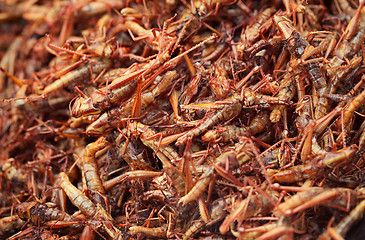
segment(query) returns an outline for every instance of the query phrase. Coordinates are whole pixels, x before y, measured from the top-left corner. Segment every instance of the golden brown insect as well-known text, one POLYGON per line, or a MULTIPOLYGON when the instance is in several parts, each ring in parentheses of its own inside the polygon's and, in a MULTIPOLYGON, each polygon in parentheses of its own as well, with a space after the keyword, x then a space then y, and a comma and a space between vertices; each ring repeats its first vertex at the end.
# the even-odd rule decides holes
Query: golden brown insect
POLYGON ((339 129, 341 129, 341 125, 344 125, 346 129, 347 128, 348 128, 356 110, 357 109, 364 104, 365 100, 365 90, 364 90, 356 96, 346 105, 343 116, 343 120, 342 121, 341 117, 336 121, 338 130, 339 129))
POLYGON ((194 137, 199 135, 204 132, 209 128, 219 122, 222 122, 231 118, 238 114, 241 110, 242 106, 242 104, 239 98, 240 97, 234 96, 236 97, 230 97, 223 101, 227 104, 225 106, 213 113, 212 112, 213 115, 208 117, 208 116, 195 128, 189 131, 185 134, 177 139, 176 144, 177 145, 181 145, 186 143, 186 141, 190 140, 194 137))
POLYGON ((57 183, 59 187, 61 187, 66 194, 74 205, 79 208, 82 213, 89 217, 101 220, 110 221, 112 220, 112 218, 100 205, 96 205, 82 192, 74 186, 73 186, 68 177, 65 173, 61 172, 59 175, 57 183))
MULTIPOLYGON (((279 217, 283 215, 291 215, 301 211, 307 208, 313 207, 321 204, 329 206, 336 206, 340 209, 344 210, 356 204, 357 200, 360 195, 355 191, 351 189, 343 188, 334 188, 306 187, 301 188, 299 187, 293 187, 293 191, 300 191, 289 198, 284 202, 275 207, 274 214, 279 217)), ((278 189, 286 189, 277 184, 273 184, 273 188, 278 189)))
POLYGON ((229 229, 229 228, 233 221, 237 220, 241 222, 249 217, 256 216, 260 213, 264 216, 274 208, 273 201, 268 194, 257 193, 259 194, 252 195, 243 200, 235 201, 232 207, 232 211, 230 213, 225 219, 221 225, 219 229, 222 234, 226 233, 229 229))
MULTIPOLYGON (((195 200, 202 195, 205 190, 210 183, 213 178, 215 173, 214 166, 210 166, 200 177, 199 179, 192 189, 184 196, 180 198, 179 202, 183 205, 195 200)), ((230 167, 230 169, 233 169, 239 165, 236 158, 237 154, 233 151, 229 151, 222 154, 215 160, 215 164, 224 166, 224 165, 228 163, 230 167)))
MULTIPOLYGON (((120 119, 127 118, 131 117, 132 112, 134 108, 135 100, 134 98, 130 98, 130 99, 120 106, 102 114, 97 120, 87 127, 86 132, 89 135, 101 135, 113 128, 117 128, 119 123, 120 123, 120 119)), ((175 79, 177 72, 175 71, 168 71, 162 78, 156 86, 151 87, 151 90, 148 90, 142 93, 140 97, 140 107, 139 105, 140 110, 144 110, 147 106, 153 102, 157 96, 159 96, 162 92, 166 90, 170 83, 175 79)))
POLYGON ((330 169, 343 164, 350 160, 356 151, 356 147, 353 145, 336 152, 332 153, 328 153, 324 156, 320 156, 303 165, 298 165, 286 170, 281 171, 273 176, 273 180, 277 182, 286 182, 288 183, 301 181, 309 178, 318 177, 323 175, 327 173, 330 169))
POLYGON ((238 127, 234 125, 230 125, 207 131, 205 135, 201 136, 203 141, 211 141, 218 142, 220 141, 225 142, 234 141, 238 140, 240 136, 249 136, 254 135, 260 132, 266 128, 270 123, 268 113, 264 111, 259 111, 253 118, 250 122, 250 125, 247 127, 238 127))
POLYGON ((249 133, 246 127, 238 127, 234 125, 228 125, 226 126, 218 127, 218 128, 211 130, 207 131, 202 137, 203 142, 204 141, 211 142, 227 142, 234 141, 238 140, 239 136, 245 135, 249 133))
POLYGON ((248 108, 249 107, 254 107, 265 108, 269 107, 274 104, 281 105, 290 105, 290 101, 288 99, 284 99, 277 97, 273 97, 265 95, 260 94, 250 90, 244 90, 241 95, 242 95, 243 101, 243 106, 248 108))
POLYGON ((140 233, 144 234, 142 235, 158 238, 166 238, 167 230, 167 226, 158 227, 154 228, 145 227, 141 226, 134 226, 129 228, 129 233, 133 235, 140 233))
MULTIPOLYGON (((256 93, 250 90, 244 90, 241 98, 239 95, 235 94, 231 97, 224 100, 220 103, 211 105, 211 109, 218 109, 212 113, 208 113, 207 115, 197 127, 187 132, 182 136, 177 139, 176 145, 181 145, 185 143, 195 137, 208 130, 212 126, 220 122, 223 122, 232 118, 241 112, 242 107, 261 107, 265 108, 270 106, 272 104, 283 104, 287 105, 290 103, 286 100, 280 99, 273 97, 256 93)), ((185 108, 189 108, 186 105, 185 108)), ((191 107, 194 108, 194 106, 191 107)))
POLYGON ((121 102, 129 97, 137 85, 137 80, 134 79, 117 88, 113 89, 108 89, 108 87, 103 87, 105 88, 98 89, 91 94, 89 98, 78 97, 75 101, 71 109, 71 115, 74 117, 79 117, 83 115, 93 114, 106 111, 115 106, 121 102))
POLYGON ((99 194, 104 194, 105 192, 102 181, 101 181, 96 160, 95 161, 95 156, 96 152, 104 148, 108 143, 104 137, 100 137, 96 142, 91 143, 86 146, 83 154, 80 160, 76 161, 81 170, 88 190, 92 192, 90 192, 91 199, 100 204, 103 202, 99 194))
POLYGON ((73 186, 68 177, 64 172, 61 172, 58 177, 57 184, 66 194, 70 200, 85 216, 93 219, 100 222, 102 230, 109 236, 114 239, 121 239, 122 237, 120 230, 115 227, 112 222, 113 220, 109 213, 107 213, 105 209, 98 204, 96 205, 82 192, 74 186, 73 186))
MULTIPOLYGON (((74 70, 62 76, 54 82, 49 85, 43 90, 42 94, 46 95, 51 93, 57 90, 65 87, 73 83, 76 83, 82 80, 91 76, 90 69, 88 65, 85 65, 85 66, 79 69, 74 70)), ((101 72, 101 71, 110 67, 111 65, 111 61, 107 59, 94 59, 95 63, 90 63, 91 65, 91 69, 92 73, 97 74, 101 72)))
MULTIPOLYGON (((295 81, 295 77, 293 77, 288 73, 286 74, 285 74, 282 81, 283 81, 283 85, 280 86, 281 90, 280 89, 276 96, 279 98, 286 98, 290 101, 295 95, 296 91, 295 84, 294 79, 295 81)), ((278 106, 274 106, 270 115, 270 121, 274 123, 279 122, 279 121, 286 106, 284 105, 276 105, 278 106)))
POLYGON ((107 191, 117 184, 127 180, 129 179, 146 178, 153 178, 162 174, 161 172, 152 171, 140 170, 137 170, 133 171, 129 171, 114 178, 104 182, 103 185, 103 186, 107 191))

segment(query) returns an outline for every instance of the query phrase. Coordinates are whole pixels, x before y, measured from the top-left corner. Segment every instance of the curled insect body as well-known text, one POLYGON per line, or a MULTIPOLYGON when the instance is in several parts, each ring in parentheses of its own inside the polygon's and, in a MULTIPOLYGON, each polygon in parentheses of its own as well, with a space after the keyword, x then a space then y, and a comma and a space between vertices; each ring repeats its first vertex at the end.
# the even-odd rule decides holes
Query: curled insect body
MULTIPOLYGON (((131 98, 125 102, 119 107, 110 110, 102 114, 99 119, 94 122, 87 127, 86 132, 89 135, 101 135, 113 128, 117 128, 119 123, 120 123, 120 119, 131 117, 132 111, 136 110, 135 105, 136 98, 131 98)), ((144 110, 150 104, 163 92, 164 92, 177 75, 177 71, 169 71, 162 78, 157 85, 158 86, 151 87, 151 90, 148 90, 142 93, 141 96, 136 96, 140 99, 139 108, 140 111, 144 110)))
POLYGON ((351 160, 351 157, 356 153, 356 148, 354 145, 343 149, 337 152, 333 152, 328 153, 324 156, 320 156, 303 165, 298 165, 286 170, 281 171, 273 176, 273 180, 277 182, 285 182, 290 183, 295 182, 302 181, 309 178, 318 177, 328 173, 330 169, 343 164, 351 160))
POLYGON ((59 187, 61 187, 66 194, 74 205, 86 216, 102 220, 110 221, 113 219, 112 218, 100 205, 96 206, 85 194, 74 186, 73 186, 68 177, 65 173, 61 172, 59 175, 57 183, 59 187))
POLYGON ((16 206, 16 211, 18 215, 21 219, 28 220, 28 219, 35 223, 39 220, 39 221, 43 222, 47 222, 52 220, 71 221, 72 217, 68 214, 67 213, 60 210, 54 206, 53 207, 47 206, 52 204, 49 204, 51 203, 46 204, 39 202, 23 202, 16 206))
POLYGON ((227 59, 223 58, 215 62, 214 67, 214 74, 211 78, 209 82, 209 86, 212 91, 215 95, 215 99, 220 99, 225 98, 228 94, 231 88, 230 87, 230 82, 228 78, 228 73, 227 69, 229 69, 229 67, 227 59))
POLYGON ((263 111, 259 111, 253 118, 250 122, 249 126, 247 127, 247 131, 249 135, 256 135, 256 134, 261 132, 267 127, 271 125, 268 112, 264 110, 263 111))
MULTIPOLYGON (((86 78, 90 77, 90 70, 89 65, 86 65, 80 69, 77 69, 70 72, 62 76, 57 80, 49 85, 43 90, 42 94, 49 94, 57 90, 65 87, 71 84, 72 83, 76 83, 86 78)), ((110 67, 111 65, 111 61, 107 59, 94 59, 95 63, 91 63, 90 62, 91 66, 92 73, 97 74, 110 67)))
POLYGON ((100 137, 96 142, 91 143, 86 146, 84 153, 80 160, 77 163, 81 170, 84 178, 86 182, 87 189, 91 191, 91 198, 96 202, 101 204, 103 201, 99 194, 105 193, 105 190, 101 181, 96 160, 95 161, 95 156, 96 152, 102 149, 107 145, 107 141, 104 137, 100 137))

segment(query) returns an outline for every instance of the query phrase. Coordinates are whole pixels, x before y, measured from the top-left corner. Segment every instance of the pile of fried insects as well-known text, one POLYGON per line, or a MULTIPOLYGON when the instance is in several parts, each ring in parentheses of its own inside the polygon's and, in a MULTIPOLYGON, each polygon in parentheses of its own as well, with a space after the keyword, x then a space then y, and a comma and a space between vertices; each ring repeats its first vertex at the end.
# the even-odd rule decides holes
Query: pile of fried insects
POLYGON ((17 239, 262 239, 344 239, 365 211, 365 120, 364 56, 365 14, 365 0, 282 0, 190 0, 128 1, 124 0, 76 1, 9 0, 0 2, 0 227, 0 238, 17 239))

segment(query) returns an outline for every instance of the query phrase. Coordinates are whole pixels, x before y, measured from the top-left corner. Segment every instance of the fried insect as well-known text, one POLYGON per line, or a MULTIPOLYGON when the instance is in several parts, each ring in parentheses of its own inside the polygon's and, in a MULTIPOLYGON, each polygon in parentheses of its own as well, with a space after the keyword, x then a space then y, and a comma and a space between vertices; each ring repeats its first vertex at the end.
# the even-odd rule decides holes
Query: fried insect
POLYGON ((81 97, 77 98, 73 104, 71 110, 71 116, 75 117, 79 117, 83 115, 95 114, 106 111, 115 106, 116 106, 128 98, 137 86, 137 80, 132 80, 119 87, 114 89, 110 89, 107 87, 95 90, 90 96, 89 98, 85 98, 81 97))
POLYGON ((320 156, 303 165, 298 165, 286 170, 281 171, 277 173, 272 177, 275 182, 284 183, 284 182, 289 183, 295 182, 302 181, 309 178, 313 178, 325 175, 327 173, 332 169, 345 163, 351 161, 351 157, 355 154, 357 148, 353 145, 336 152, 332 153, 332 152, 328 153, 324 156, 320 156))
POLYGON ((122 234, 119 229, 118 229, 112 224, 113 219, 107 211, 99 204, 95 205, 85 194, 72 185, 66 173, 61 172, 58 177, 57 185, 62 188, 62 189, 66 194, 70 200, 84 215, 93 219, 100 222, 102 230, 110 237, 114 239, 122 239, 122 234))
MULTIPOLYGON (((256 93, 250 90, 244 90, 242 93, 242 97, 236 94, 231 97, 224 100, 220 103, 211 105, 213 109, 218 109, 213 112, 208 112, 207 115, 197 127, 187 132, 182 136, 177 139, 176 144, 179 146, 184 144, 188 141, 206 131, 214 125, 220 122, 226 121, 234 117, 240 113, 243 107, 248 108, 255 107, 266 108, 273 104, 281 104, 288 105, 291 103, 286 100, 280 99, 273 97, 256 93)), ((186 105, 185 108, 189 108, 186 105)), ((262 118, 259 115, 258 118, 262 118)), ((251 130, 255 132, 257 130, 251 130)))
POLYGON ((158 227, 154 228, 150 228, 141 226, 134 226, 129 228, 129 233, 133 235, 141 233, 142 234, 146 236, 148 236, 158 238, 166 238, 167 230, 167 226, 158 227))
POLYGON ((156 133, 150 127, 146 126, 138 122, 134 122, 136 123, 132 123, 132 132, 139 133, 142 143, 152 149, 163 164, 163 168, 167 176, 168 176, 180 195, 183 195, 185 192, 185 178, 184 176, 177 167, 173 165, 170 161, 172 160, 176 160, 179 156, 175 150, 169 145, 164 146, 160 146, 159 141, 155 139, 156 133))
MULTIPOLYGON (((346 233, 349 231, 352 226, 363 214, 365 210, 365 200, 362 200, 351 212, 336 225, 333 229, 340 236, 345 237, 346 233)), ((327 231, 320 235, 318 239, 329 239, 330 235, 328 228, 327 231)))
POLYGON ((112 220, 112 218, 100 205, 96 205, 82 192, 74 186, 73 186, 68 177, 65 173, 61 172, 59 175, 57 183, 59 187, 63 188, 62 189, 66 194, 74 205, 79 208, 82 213, 89 217, 101 220, 110 221, 112 220))
MULTIPOLYGON (((202 195, 206 188, 207 188, 211 181, 214 177, 215 171, 214 166, 210 166, 207 170, 206 169, 197 182, 193 187, 185 196, 181 197, 178 203, 180 203, 183 205, 195 200, 202 195)), ((225 164, 229 164, 230 169, 235 169, 238 165, 239 167, 239 163, 237 159, 237 155, 238 154, 233 151, 229 151, 222 154, 215 160, 215 164, 218 166, 220 165, 224 166, 225 164)))
MULTIPOLYGON (((70 72, 62 76, 54 82, 47 86, 45 88, 42 93, 42 94, 47 95, 59 89, 63 88, 72 84, 73 83, 77 83, 86 78, 88 78, 91 76, 90 69, 88 65, 86 65, 80 69, 77 69, 70 72)), ((97 74, 110 67, 111 65, 111 61, 107 59, 94 59, 95 63, 90 62, 91 66, 91 70, 93 74, 97 74)))
POLYGON ((234 141, 238 140, 242 136, 249 136, 254 135, 264 130, 270 123, 269 117, 267 111, 261 111, 255 115, 251 121, 249 127, 238 127, 234 125, 229 125, 224 127, 220 127, 216 129, 207 131, 202 137, 202 141, 209 141, 218 142, 220 141, 225 142, 234 141))
POLYGON ((246 49, 247 49, 261 37, 265 31, 267 31, 271 24, 270 18, 271 16, 275 11, 275 9, 271 7, 272 8, 267 8, 260 12, 252 19, 252 23, 245 28, 242 32, 240 38, 240 43, 237 47, 237 51, 239 56, 242 56, 246 49))
POLYGON ((242 106, 242 104, 240 100, 236 95, 235 97, 231 97, 225 100, 226 104, 225 106, 213 113, 213 115, 209 117, 206 117, 201 124, 197 127, 189 131, 185 134, 177 139, 176 144, 177 145, 182 145, 186 143, 188 141, 204 132, 209 128, 219 122, 223 122, 233 117, 238 114, 241 110, 242 106))
MULTIPOLYGON (((132 98, 125 102, 119 107, 112 109, 107 112, 102 114, 98 119, 87 127, 86 132, 89 135, 97 136, 103 134, 113 128, 117 128, 119 123, 120 123, 120 119, 127 118, 131 117, 133 109, 134 109, 135 100, 136 99, 132 98)), ((176 77, 177 71, 168 71, 162 78, 156 86, 151 87, 151 90, 148 90, 142 93, 140 97, 140 107, 139 105, 140 110, 143 110, 150 104, 164 91, 165 91, 170 84, 176 77)))
MULTIPOLYGON (((290 100, 294 97, 296 92, 295 83, 295 77, 289 76, 291 75, 287 73, 283 78, 283 85, 280 86, 281 90, 280 89, 276 96, 281 99, 286 98, 290 100)), ((274 106, 270 115, 270 121, 274 123, 279 122, 280 119, 286 106, 284 105, 276 105, 278 106, 274 106)))
POLYGON ((185 240, 189 239, 199 232, 200 231, 209 226, 211 226, 216 223, 223 219, 227 214, 227 212, 225 209, 226 206, 230 204, 231 200, 230 198, 222 198, 224 199, 219 199, 215 200, 212 204, 212 206, 209 212, 210 221, 207 223, 205 222, 201 219, 197 221, 194 221, 190 227, 185 231, 183 238, 185 240))
POLYGON ((43 222, 47 222, 53 220, 67 221, 71 221, 72 217, 67 213, 60 210, 55 206, 51 203, 31 202, 24 202, 16 206, 16 211, 19 217, 24 220, 30 220, 34 223, 37 223, 38 221, 43 222))
POLYGON ((99 194, 104 194, 105 192, 102 181, 101 181, 96 160, 95 161, 95 156, 96 152, 104 148, 108 143, 104 137, 100 137, 97 141, 89 144, 86 147, 82 157, 77 163, 81 170, 88 190, 92 192, 90 192, 91 199, 100 204, 104 201, 102 199, 99 194))
MULTIPOLYGON (((295 59, 301 59, 306 53, 311 45, 307 42, 305 38, 298 32, 292 24, 290 20, 282 16, 276 15, 274 17, 274 21, 277 27, 281 33, 283 37, 286 42, 286 46, 289 51, 295 59)), ((303 67, 308 76, 308 79, 312 82, 315 89, 320 99, 322 96, 322 101, 325 101, 324 95, 327 84, 320 67, 317 61, 311 61, 314 57, 308 57, 308 63, 304 63, 303 67)), ((326 114, 319 111, 317 106, 315 114, 315 118, 317 119, 321 117, 326 114)), ((328 104, 322 102, 321 104, 326 106, 328 104)))
POLYGON ((270 198, 269 194, 266 195, 261 193, 260 194, 256 194, 245 199, 241 200, 235 201, 232 207, 232 210, 229 215, 225 218, 223 222, 220 226, 219 231, 223 234, 229 231, 230 226, 236 219, 240 222, 248 218, 255 216, 259 214, 265 215, 273 209, 274 209, 273 200, 269 199, 270 198))

